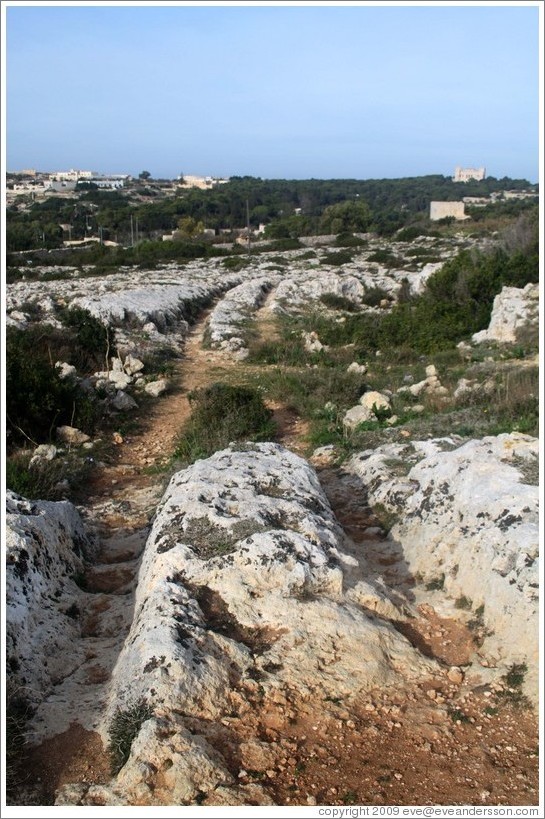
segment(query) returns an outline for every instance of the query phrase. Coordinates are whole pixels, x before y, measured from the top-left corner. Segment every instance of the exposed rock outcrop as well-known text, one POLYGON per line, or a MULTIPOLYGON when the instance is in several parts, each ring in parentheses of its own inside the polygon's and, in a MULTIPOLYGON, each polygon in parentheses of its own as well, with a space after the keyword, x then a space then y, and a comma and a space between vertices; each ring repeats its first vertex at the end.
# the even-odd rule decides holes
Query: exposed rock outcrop
MULTIPOLYGON (((268 443, 229 448, 175 475, 162 499, 147 543, 140 572, 133 623, 113 675, 109 713, 102 730, 105 740, 115 711, 145 701, 155 714, 144 722, 128 761, 109 790, 109 804, 189 804, 204 793, 213 805, 217 788, 228 788, 226 804, 250 803, 256 797, 245 793, 209 738, 187 724, 219 722, 247 687, 254 690, 257 679, 266 697, 279 689, 300 691, 349 700, 376 686, 390 687, 434 668, 387 622, 378 620, 346 596, 345 577, 355 560, 342 552, 343 536, 312 468, 306 462, 278 445, 268 443)), ((372 583, 367 584, 367 597, 373 597, 372 583)), ((377 599, 385 597, 383 589, 377 589, 377 599)))
POLYGON ((211 347, 226 350, 237 353, 240 357, 247 353, 245 336, 247 331, 244 325, 262 303, 274 280, 269 277, 259 277, 255 279, 241 284, 229 291, 219 302, 210 315, 208 326, 208 331, 211 347))
POLYGON ((489 342, 508 343, 536 343, 538 339, 539 305, 539 285, 530 283, 523 288, 509 287, 503 287, 501 292, 495 297, 489 327, 473 335, 472 340, 477 343, 489 342))
POLYGON ((370 502, 385 509, 397 518, 388 536, 401 547, 410 572, 426 583, 440 582, 445 592, 454 600, 463 599, 483 623, 488 635, 479 651, 484 665, 506 667, 513 663, 528 663, 527 692, 535 697, 537 689, 538 533, 537 439, 516 432, 465 442, 449 438, 427 441, 416 441, 406 445, 391 444, 363 452, 351 459, 346 469, 360 477, 368 491, 370 502), (401 466, 406 470, 406 477, 398 477, 401 466))
POLYGON ((37 704, 53 686, 81 664, 85 656, 85 647, 78 641, 80 629, 77 619, 78 607, 82 594, 74 579, 82 571, 85 559, 91 557, 94 552, 94 545, 84 530, 81 520, 74 506, 68 502, 28 501, 8 490, 6 521, 6 651, 8 672, 24 690, 26 698, 32 703, 37 704))

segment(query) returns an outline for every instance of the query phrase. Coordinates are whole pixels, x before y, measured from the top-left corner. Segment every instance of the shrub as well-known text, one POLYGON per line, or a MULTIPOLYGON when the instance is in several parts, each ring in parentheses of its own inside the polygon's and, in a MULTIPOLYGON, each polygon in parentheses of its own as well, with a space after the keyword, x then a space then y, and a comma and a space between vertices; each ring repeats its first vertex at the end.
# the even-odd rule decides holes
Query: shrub
POLYGON ((90 460, 77 457, 63 458, 56 458, 51 461, 43 460, 29 468, 30 453, 18 453, 6 458, 6 486, 13 491, 29 499, 59 500, 66 498, 69 493, 76 491, 83 486, 91 471, 92 465, 90 460))
POLYGON ((521 691, 528 669, 527 664, 523 662, 519 664, 513 664, 502 678, 506 688, 498 693, 498 697, 502 698, 506 701, 517 707, 529 707, 530 703, 528 699, 521 691))
POLYGON ((246 267, 251 263, 251 259, 246 256, 245 257, 239 256, 231 256, 223 259, 222 262, 224 266, 229 270, 237 272, 246 267))
POLYGON ((290 238, 289 237, 276 239, 271 246, 271 250, 278 251, 285 251, 297 249, 303 247, 302 243, 296 238, 290 238))
POLYGON ((354 312, 358 310, 358 307, 355 302, 343 296, 332 293, 325 293, 320 296, 320 301, 330 309, 339 310, 350 312, 354 312))
POLYGON ((70 358, 70 363, 76 366, 78 370, 93 371, 107 367, 108 356, 115 355, 117 351, 109 328, 87 310, 79 307, 69 307, 59 311, 58 316, 63 325, 73 331, 73 352, 70 358))
POLYGON ((335 243, 338 247, 358 247, 367 246, 368 243, 367 240, 361 238, 351 233, 347 232, 338 234, 336 238, 335 243))
POLYGON ((109 733, 110 739, 108 750, 110 754, 112 774, 116 775, 128 760, 133 741, 137 736, 143 723, 153 716, 153 710, 145 701, 141 700, 130 705, 124 710, 117 708, 111 724, 109 733))
POLYGON ((413 226, 409 226, 402 229, 396 234, 395 239, 396 241, 405 242, 413 241, 415 239, 419 237, 428 235, 426 229, 413 226))
POLYGON ((438 590, 442 590, 444 587, 445 578, 445 574, 443 573, 437 577, 433 579, 425 585, 426 590, 431 591, 438 590))
MULTIPOLYGON (((28 742, 26 734, 28 722, 32 715, 32 710, 25 691, 14 681, 13 677, 6 676, 5 744, 5 765, 6 791, 8 796, 16 795, 25 779, 25 772, 28 742)), ((13 663, 17 662, 13 657, 13 663)))
POLYGON ((100 405, 96 399, 82 392, 77 384, 71 378, 61 379, 53 363, 67 340, 53 328, 45 326, 35 326, 23 331, 9 326, 6 333, 6 414, 8 429, 14 443, 30 440, 34 443, 43 443, 50 439, 55 427, 64 424, 75 425, 92 435, 101 413, 100 405))
POLYGON ((386 299, 386 300, 390 301, 390 296, 387 291, 380 287, 374 287, 367 290, 362 298, 363 303, 369 306, 374 307, 378 307, 382 301, 386 299))
POLYGON ((258 391, 248 387, 216 383, 188 395, 192 408, 191 418, 183 433, 174 455, 190 462, 202 457, 207 457, 217 450, 227 447, 231 442, 249 439, 254 440, 265 440, 273 435, 274 428, 271 422, 272 412, 266 408, 258 391))
POLYGON ((353 258, 353 254, 346 250, 341 250, 341 251, 325 254, 320 260, 320 264, 326 265, 339 266, 352 262, 353 258))
POLYGON ((378 250, 368 256, 367 261, 370 262, 375 262, 383 265, 388 268, 399 266, 401 266, 401 260, 397 258, 394 254, 387 250, 378 250))

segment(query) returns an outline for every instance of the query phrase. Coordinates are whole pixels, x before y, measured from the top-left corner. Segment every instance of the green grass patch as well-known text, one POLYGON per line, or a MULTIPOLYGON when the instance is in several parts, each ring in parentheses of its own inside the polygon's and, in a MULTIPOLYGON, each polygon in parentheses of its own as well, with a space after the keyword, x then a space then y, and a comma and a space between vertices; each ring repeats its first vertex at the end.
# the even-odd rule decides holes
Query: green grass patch
POLYGON ((264 404, 262 396, 258 390, 250 387, 216 383, 188 394, 192 409, 191 418, 183 431, 175 451, 175 457, 189 464, 199 458, 204 458, 236 441, 253 440, 270 440, 274 435, 275 429, 271 419, 272 413, 264 404))
POLYGON ((6 457, 6 487, 30 500, 50 500, 55 501, 68 498, 74 500, 80 490, 84 487, 90 476, 93 466, 89 460, 73 453, 67 456, 60 456, 50 461, 41 460, 31 466, 28 465, 33 454, 28 452, 18 452, 6 457))

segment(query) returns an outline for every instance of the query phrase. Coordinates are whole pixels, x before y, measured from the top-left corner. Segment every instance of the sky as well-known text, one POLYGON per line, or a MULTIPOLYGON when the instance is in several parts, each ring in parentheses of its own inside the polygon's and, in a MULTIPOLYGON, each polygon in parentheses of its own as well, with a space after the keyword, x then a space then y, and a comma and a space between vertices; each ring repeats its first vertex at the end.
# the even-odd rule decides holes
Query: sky
POLYGON ((250 175, 265 178, 390 178, 436 174, 453 175, 455 166, 486 167, 487 175, 539 180, 539 4, 390 4, 214 4, 62 3, 31 6, 9 1, 3 4, 6 43, 5 120, 6 165, 9 172, 29 168, 47 171, 77 169, 136 175, 145 169, 158 179, 188 174, 216 176, 250 175))

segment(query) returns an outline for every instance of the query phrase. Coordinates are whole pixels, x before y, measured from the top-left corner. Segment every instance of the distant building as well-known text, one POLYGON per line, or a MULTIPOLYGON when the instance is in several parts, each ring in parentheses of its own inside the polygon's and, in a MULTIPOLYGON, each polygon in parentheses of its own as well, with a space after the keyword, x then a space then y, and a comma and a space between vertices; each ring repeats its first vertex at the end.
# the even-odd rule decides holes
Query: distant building
POLYGON ((484 167, 480 168, 466 168, 456 167, 453 179, 454 182, 466 182, 472 180, 480 181, 485 179, 486 174, 486 170, 484 167))
POLYGON ((471 218, 465 214, 465 207, 463 201, 432 201, 430 204, 430 221, 437 221, 445 218, 452 217, 457 220, 463 220, 471 218))
POLYGON ((60 181, 73 182, 77 183, 79 180, 88 181, 96 174, 90 171, 84 171, 71 169, 68 171, 60 171, 50 174, 51 181, 60 181))
POLYGON ((208 176, 204 177, 193 175, 185 175, 185 174, 177 179, 181 183, 182 187, 205 189, 211 188, 218 184, 225 184, 229 179, 221 179, 208 176))
POLYGON ((77 181, 65 181, 51 180, 47 186, 46 185, 46 190, 57 192, 75 191, 77 185, 77 181))
POLYGON ((104 176, 94 174, 88 181, 87 179, 82 181, 87 181, 101 189, 122 189, 130 177, 127 175, 116 175, 104 176))

